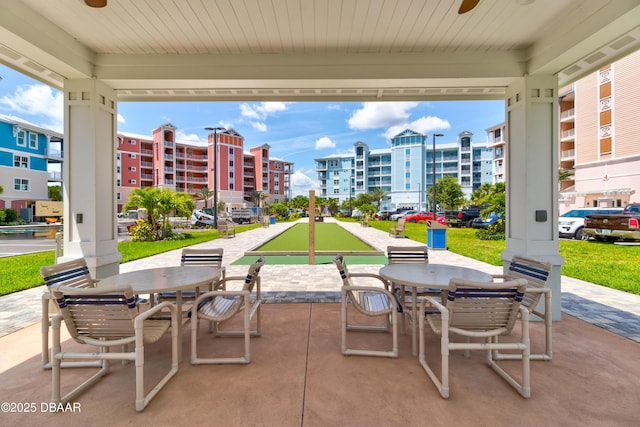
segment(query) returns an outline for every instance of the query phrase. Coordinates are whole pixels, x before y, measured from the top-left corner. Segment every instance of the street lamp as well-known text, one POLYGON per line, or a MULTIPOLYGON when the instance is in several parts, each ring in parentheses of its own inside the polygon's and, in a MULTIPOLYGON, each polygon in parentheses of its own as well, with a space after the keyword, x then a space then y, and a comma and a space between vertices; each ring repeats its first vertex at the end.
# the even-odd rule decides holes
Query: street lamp
POLYGON ((436 219, 436 137, 441 137, 445 134, 433 134, 432 157, 433 155, 432 162, 432 168, 433 178, 432 182, 433 190, 433 203, 432 208, 433 216, 432 220, 435 221, 436 219))
POLYGON ((213 166, 212 170, 213 178, 213 193, 214 198, 213 202, 214 206, 213 213, 214 211, 214 228, 218 229, 217 228, 218 218, 217 207, 218 209, 217 196, 218 191, 217 172, 218 169, 217 164, 217 160, 218 156, 217 151, 217 132, 220 131, 227 130, 222 127, 208 127, 204 129, 209 132, 213 130, 213 166))

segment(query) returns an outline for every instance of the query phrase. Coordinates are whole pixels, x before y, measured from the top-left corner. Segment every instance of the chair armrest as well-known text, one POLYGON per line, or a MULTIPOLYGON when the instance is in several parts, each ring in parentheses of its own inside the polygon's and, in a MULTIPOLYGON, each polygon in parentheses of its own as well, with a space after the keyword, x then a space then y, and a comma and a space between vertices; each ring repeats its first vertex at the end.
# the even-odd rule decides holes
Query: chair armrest
POLYGON ((135 321, 138 322, 138 320, 143 321, 147 319, 153 315, 158 313, 164 308, 169 308, 171 315, 172 321, 175 317, 177 320, 177 310, 175 305, 170 302, 166 301, 152 307, 148 310, 146 310, 135 317, 135 321))
POLYGON ((350 273, 349 275, 352 277, 370 278, 374 278, 380 280, 384 285, 386 290, 390 290, 390 282, 386 279, 379 275, 374 273, 350 273))
POLYGON ((491 276, 493 280, 498 280, 505 281, 506 279, 506 275, 502 274, 496 274, 491 276))
POLYGON ((420 312, 423 316, 426 314, 427 304, 432 307, 436 308, 442 314, 446 314, 448 319, 448 309, 434 298, 432 297, 425 297, 420 300, 420 312))

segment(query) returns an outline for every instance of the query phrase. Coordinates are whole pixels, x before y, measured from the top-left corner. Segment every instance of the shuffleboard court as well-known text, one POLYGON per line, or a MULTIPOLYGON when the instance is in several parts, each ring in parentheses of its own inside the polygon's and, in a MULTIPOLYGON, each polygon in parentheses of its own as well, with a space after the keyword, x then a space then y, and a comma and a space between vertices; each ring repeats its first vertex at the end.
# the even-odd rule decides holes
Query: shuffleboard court
MULTIPOLYGON (((344 255, 347 262, 351 264, 386 264, 386 258, 383 253, 377 250, 336 224, 328 223, 316 223, 315 236, 315 264, 331 264, 336 254, 340 253, 344 255)), ((236 265, 248 265, 256 261, 256 256, 264 255, 268 264, 278 264, 289 265, 309 263, 309 223, 302 223, 295 225, 252 251, 245 252, 245 256, 232 263, 236 265)))

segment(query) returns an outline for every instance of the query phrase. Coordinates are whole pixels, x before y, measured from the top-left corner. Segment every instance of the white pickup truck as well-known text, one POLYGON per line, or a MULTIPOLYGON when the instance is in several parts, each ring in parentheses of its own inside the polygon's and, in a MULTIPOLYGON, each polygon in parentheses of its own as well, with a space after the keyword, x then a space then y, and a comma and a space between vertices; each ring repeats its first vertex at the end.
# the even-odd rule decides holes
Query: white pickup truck
POLYGON ((214 213, 212 208, 204 208, 200 210, 197 209, 193 210, 191 215, 190 222, 192 226, 214 226, 214 213))

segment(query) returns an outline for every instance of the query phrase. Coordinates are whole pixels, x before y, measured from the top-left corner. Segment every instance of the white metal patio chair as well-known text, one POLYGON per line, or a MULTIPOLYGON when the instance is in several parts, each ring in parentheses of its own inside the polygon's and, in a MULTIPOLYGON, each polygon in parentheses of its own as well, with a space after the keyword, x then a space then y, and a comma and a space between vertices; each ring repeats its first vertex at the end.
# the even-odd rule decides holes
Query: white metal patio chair
POLYGON ((434 298, 429 296, 421 301, 420 309, 424 320, 420 322, 419 353, 419 363, 436 386, 443 398, 449 398, 449 355, 451 350, 485 350, 487 364, 521 394, 525 398, 530 398, 530 376, 528 310, 521 305, 527 285, 527 280, 521 279, 499 283, 472 282, 452 278, 449 285, 445 306, 434 298), (522 354, 522 378, 520 383, 493 360, 493 350, 504 349, 516 350, 522 354), (440 337, 441 365, 440 380, 426 360, 425 343, 425 328, 427 324, 440 337), (520 341, 508 343, 495 343, 492 337, 510 334, 518 317, 520 312, 522 332, 520 341), (465 342, 452 341, 453 334, 465 337, 465 342), (434 314, 428 311, 429 307, 436 307, 440 314, 434 314), (483 338, 484 342, 469 342, 470 338, 483 338))
MULTIPOLYGON (((215 289, 224 289, 224 279, 226 275, 226 269, 222 266, 223 256, 223 248, 198 249, 192 248, 183 248, 181 255, 181 266, 192 266, 213 267, 222 269, 220 279, 210 284, 207 291, 211 291, 215 289)), ((181 293, 182 303, 187 303, 181 315, 186 316, 196 298, 196 292, 203 293, 198 289, 195 291, 186 291, 181 293)), ((170 301, 175 302, 177 296, 175 292, 163 292, 157 295, 157 302, 170 301)))
MULTIPOLYGON (((52 286, 61 286, 79 288, 94 288, 98 281, 92 278, 86 263, 85 259, 81 258, 49 266, 45 266, 40 268, 41 275, 47 288, 42 297, 42 315, 41 324, 42 340, 41 361, 43 369, 51 369, 49 342, 49 333, 51 325, 51 315, 59 312, 57 306, 53 300, 50 290, 52 286)), ((70 367, 93 367, 100 366, 100 362, 90 361, 92 362, 83 361, 81 362, 66 362, 61 365, 63 368, 70 367)))
MULTIPOLYGON (((428 246, 387 246, 387 256, 388 264, 427 264, 429 260, 428 255, 428 246)), ((403 309, 401 320, 401 330, 404 335, 406 332, 406 319, 408 314, 413 315, 413 310, 418 308, 413 306, 412 292, 406 290, 402 284, 392 283, 391 285, 394 292, 399 296, 403 309)), ((441 292, 439 289, 419 288, 416 291, 417 297, 431 296, 438 297, 441 292)))
POLYGON ((135 407, 137 411, 143 411, 150 401, 178 371, 178 337, 177 333, 178 317, 175 306, 169 302, 165 302, 140 313, 137 307, 135 296, 130 286, 121 287, 79 288, 55 286, 51 290, 61 312, 52 319, 53 340, 52 363, 52 403, 63 404, 75 399, 109 372, 110 360, 122 360, 135 361, 135 407), (171 366, 167 374, 145 396, 144 379, 145 345, 157 342, 170 329, 171 331, 171 366), (61 364, 65 359, 80 360, 97 360, 100 364, 100 369, 89 378, 65 395, 61 397, 61 364), (70 335, 78 343, 92 346, 89 352, 62 352, 61 347, 61 323, 63 319, 70 335), (171 320, 150 318, 165 308, 170 312, 171 320), (113 347, 122 348, 121 352, 110 352, 113 347), (132 351, 125 351, 131 344, 135 345, 132 351), (97 346, 101 349, 96 352, 93 346, 97 346))
MULTIPOLYGON (((514 256, 511 261, 506 274, 502 275, 494 275, 494 278, 507 281, 517 279, 525 279, 528 283, 526 292, 521 304, 528 309, 529 313, 533 313, 544 321, 545 327, 545 349, 544 353, 530 354, 530 360, 543 360, 548 361, 552 359, 552 314, 551 299, 552 295, 551 290, 547 285, 548 279, 552 269, 552 264, 521 256, 514 256), (537 308, 541 298, 544 294, 544 312, 540 312, 537 308)), ((498 360, 505 359, 517 359, 521 357, 521 354, 513 353, 500 353, 497 349, 494 353, 494 359, 498 360)), ((494 338, 497 342, 498 337, 494 338)))
POLYGON ((380 276, 372 273, 350 273, 342 255, 337 255, 333 260, 340 274, 343 285, 341 289, 341 338, 342 346, 341 350, 343 355, 381 356, 394 358, 398 357, 398 326, 397 315, 402 309, 395 295, 391 292, 389 282, 380 276), (392 331, 392 350, 374 350, 352 349, 347 347, 347 334, 348 330, 355 331, 392 331), (358 311, 366 316, 375 317, 384 316, 386 321, 384 326, 353 325, 348 323, 348 302, 358 311), (381 282, 382 287, 370 286, 356 286, 353 282, 353 278, 372 278, 381 282))
POLYGON ((261 296, 259 272, 265 262, 264 257, 260 257, 257 262, 251 265, 246 276, 227 276, 221 282, 221 290, 214 290, 200 295, 196 300, 194 306, 195 311, 190 312, 192 318, 191 359, 191 364, 249 364, 251 359, 250 348, 250 336, 261 336, 261 296), (197 345, 200 320, 205 320, 210 322, 214 336, 238 336, 244 338, 244 355, 239 357, 215 358, 202 358, 197 355, 197 345), (243 327, 241 331, 233 330, 220 330, 220 324, 243 312, 243 327), (235 291, 226 289, 229 282, 240 282, 244 282, 241 290, 235 291), (251 330, 251 321, 255 314, 256 320, 256 330, 251 330))

